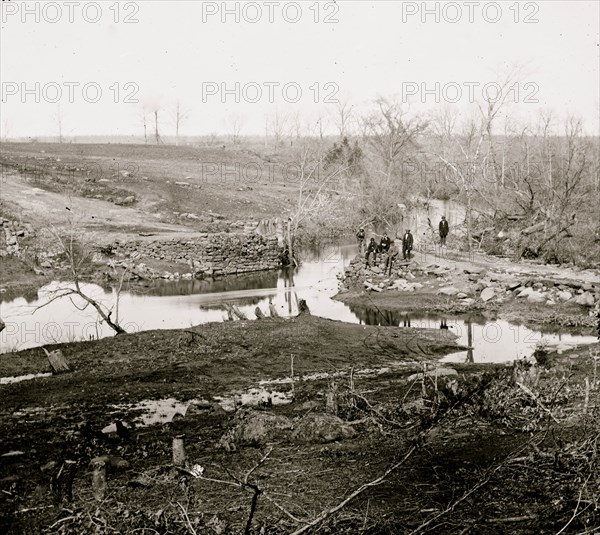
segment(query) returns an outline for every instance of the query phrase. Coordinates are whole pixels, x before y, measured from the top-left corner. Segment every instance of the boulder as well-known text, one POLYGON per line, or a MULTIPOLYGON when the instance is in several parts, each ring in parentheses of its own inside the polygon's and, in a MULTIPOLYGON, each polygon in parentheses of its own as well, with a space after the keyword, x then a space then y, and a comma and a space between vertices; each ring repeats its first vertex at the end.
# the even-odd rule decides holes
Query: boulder
POLYGON ((546 296, 543 294, 539 292, 535 291, 531 291, 527 297, 528 302, 537 303, 544 303, 546 300, 546 296))
POLYGON ((588 292, 584 292, 575 299, 575 303, 582 306, 592 307, 595 303, 594 295, 592 293, 588 292))
POLYGON ((264 411, 257 411, 247 409, 238 411, 234 419, 233 425, 221 439, 217 445, 228 451, 236 450, 236 446, 260 446, 272 441, 281 439, 285 437, 289 431, 293 429, 293 424, 289 418, 264 411))
POLYGON ((448 287, 440 288, 437 293, 440 295, 452 296, 456 296, 460 291, 458 288, 451 286, 448 287))
POLYGON ((495 291, 493 288, 487 287, 489 288, 486 288, 481 292, 480 297, 483 302, 486 302, 492 299, 495 295, 495 291))
POLYGON ((518 298, 528 298, 532 293, 536 293, 535 292, 531 287, 526 287, 522 289, 521 289, 517 295, 518 298))
POLYGON ((571 299, 573 297, 572 296, 571 292, 567 291, 560 291, 557 296, 559 300, 563 301, 567 301, 571 299))
POLYGON ((483 273, 485 271, 484 268, 478 267, 470 267, 464 269, 464 273, 469 274, 475 274, 479 275, 483 273))
POLYGON ((325 443, 347 439, 356 436, 356 432, 353 427, 336 416, 331 414, 319 413, 311 413, 301 420, 292 434, 292 439, 297 442, 302 443, 325 443))
POLYGON ((465 299, 469 296, 467 294, 463 292, 460 292, 455 296, 459 299, 465 299))
POLYGON ((191 403, 187 408, 185 414, 186 419, 187 418, 225 416, 227 413, 219 403, 203 400, 199 400, 191 403))

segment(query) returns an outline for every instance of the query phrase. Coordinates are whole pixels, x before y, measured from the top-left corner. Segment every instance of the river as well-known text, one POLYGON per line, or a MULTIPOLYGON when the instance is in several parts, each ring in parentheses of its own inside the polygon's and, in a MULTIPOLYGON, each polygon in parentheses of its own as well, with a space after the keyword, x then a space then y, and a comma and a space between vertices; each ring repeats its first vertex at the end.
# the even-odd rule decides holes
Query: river
MULTIPOLYGON (((117 300, 117 290, 90 284, 83 284, 85 293, 113 309, 113 315, 128 332, 162 329, 186 328, 198 324, 223 321, 226 317, 225 304, 235 304, 251 319, 255 319, 256 306, 268 314, 269 303, 273 302, 282 317, 297 315, 299 299, 305 299, 313 315, 340 321, 397 328, 407 326, 450 330, 458 335, 458 343, 471 349, 446 357, 446 361, 504 362, 530 355, 542 339, 561 350, 576 344, 595 343, 594 336, 577 336, 558 331, 542 333, 500 320, 490 321, 477 315, 446 317, 415 312, 411 314, 361 307, 352 307, 331 298, 337 293, 338 277, 357 253, 356 244, 344 245, 330 245, 311 251, 304 251, 302 267, 226 278, 220 280, 156 281, 141 289, 124 289, 117 300)), ((51 301, 57 289, 67 283, 54 282, 39 289, 36 297, 29 300, 21 297, 2 303, 2 315, 7 327, 0 335, 0 353, 55 343, 95 339, 113 335, 113 331, 98 320, 97 312, 91 307, 84 308, 81 299, 65 297, 51 301)))

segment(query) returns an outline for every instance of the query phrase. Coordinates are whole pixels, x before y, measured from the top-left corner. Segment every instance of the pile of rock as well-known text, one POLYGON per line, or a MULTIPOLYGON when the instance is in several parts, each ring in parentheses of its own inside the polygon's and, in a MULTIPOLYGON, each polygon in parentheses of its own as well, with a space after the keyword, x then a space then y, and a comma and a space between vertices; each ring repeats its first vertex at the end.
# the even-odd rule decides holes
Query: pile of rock
POLYGON ((530 275, 519 277, 514 274, 491 271, 487 272, 483 269, 463 270, 468 279, 473 285, 473 290, 483 302, 495 301, 500 302, 510 298, 525 299, 531 303, 544 304, 550 306, 566 302, 591 307, 600 297, 600 285, 570 280, 562 280, 546 278, 538 278, 530 275))
POLYGON ((590 283, 583 283, 576 281, 557 281, 545 280, 536 282, 528 281, 511 289, 507 288, 507 291, 511 291, 517 298, 521 298, 533 303, 543 303, 551 306, 561 302, 566 302, 588 307, 594 306, 595 302, 600 299, 600 287, 594 285, 590 283))
POLYGON ((570 303, 592 308, 600 299, 600 284, 586 283, 580 281, 556 279, 530 274, 526 275, 512 272, 502 271, 496 266, 493 270, 475 266, 460 270, 454 265, 440 265, 435 263, 423 265, 413 259, 410 263, 402 264, 389 275, 385 274, 385 265, 381 263, 370 267, 366 266, 363 258, 358 257, 352 260, 341 278, 344 286, 343 290, 362 287, 372 291, 380 292, 385 290, 414 291, 423 288, 422 284, 413 280, 417 277, 431 287, 433 276, 437 284, 446 284, 437 290, 438 295, 457 298, 462 304, 469 305, 476 301, 501 303, 512 298, 525 299, 529 302, 552 306, 561 303, 570 303), (430 277, 428 281, 422 277, 430 277))
POLYGON ((1 235, 4 239, 0 241, 0 256, 13 255, 19 255, 20 251, 20 246, 19 241, 35 235, 34 227, 29 223, 24 223, 17 221, 4 218, 0 218, 0 227, 2 227, 3 232, 1 235))

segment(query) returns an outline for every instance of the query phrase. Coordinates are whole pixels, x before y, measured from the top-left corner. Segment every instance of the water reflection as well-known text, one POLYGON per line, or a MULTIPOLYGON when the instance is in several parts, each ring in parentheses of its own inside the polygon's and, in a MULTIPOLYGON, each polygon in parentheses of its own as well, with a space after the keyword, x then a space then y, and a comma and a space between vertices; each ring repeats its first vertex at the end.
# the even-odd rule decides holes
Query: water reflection
POLYGON ((448 356, 442 360, 448 362, 481 362, 509 362, 532 354, 537 344, 542 340, 550 346, 560 351, 578 344, 591 344, 597 340, 592 336, 578 336, 560 332, 556 329, 548 329, 543 332, 532 330, 524 326, 512 324, 502 320, 491 320, 479 314, 467 314, 449 318, 445 315, 416 313, 386 310, 370 307, 359 307, 351 306, 351 310, 361 324, 377 326, 425 328, 437 330, 447 330, 457 335, 457 343, 467 349, 448 356))
POLYGON ((278 274, 275 270, 266 272, 254 273, 215 279, 206 279, 200 280, 196 279, 175 281, 159 280, 153 281, 149 283, 142 289, 133 287, 131 292, 140 294, 144 293, 149 295, 160 296, 180 296, 215 293, 229 292, 243 290, 274 288, 277 286, 278 274))

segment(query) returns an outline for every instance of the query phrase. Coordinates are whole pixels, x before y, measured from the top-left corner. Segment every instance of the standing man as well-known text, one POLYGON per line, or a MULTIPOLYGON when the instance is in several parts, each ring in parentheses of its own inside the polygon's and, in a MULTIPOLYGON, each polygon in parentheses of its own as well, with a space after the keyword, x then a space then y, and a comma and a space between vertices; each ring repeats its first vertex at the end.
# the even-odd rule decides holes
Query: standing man
POLYGON ((365 237, 365 233, 364 228, 360 228, 356 234, 356 235, 358 242, 359 254, 362 254, 363 250, 364 241, 365 237))
POLYGON ((376 263, 377 250, 378 248, 374 238, 372 236, 368 245, 365 258, 366 258, 366 265, 370 267, 369 258, 370 260, 370 255, 373 254, 374 259, 374 263, 376 263))
POLYGON ((413 247, 414 240, 410 230, 411 229, 407 229, 404 234, 402 240, 403 257, 405 260, 410 257, 411 252, 413 247))
POLYGON ((397 236, 396 239, 392 243, 389 250, 388 250, 385 267, 385 272, 387 272, 389 276, 391 276, 394 260, 398 257, 399 253, 399 244, 400 240, 397 236))
POLYGON ((449 226, 445 216, 442 216, 441 220, 439 224, 439 231, 441 243, 441 246, 446 246, 446 239, 449 233, 449 226))

